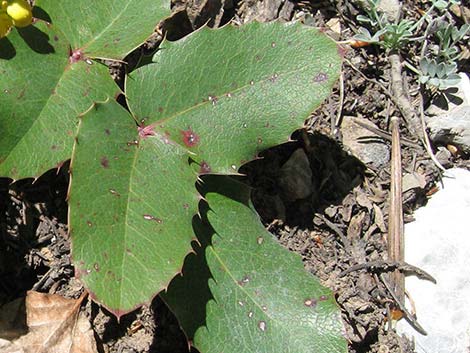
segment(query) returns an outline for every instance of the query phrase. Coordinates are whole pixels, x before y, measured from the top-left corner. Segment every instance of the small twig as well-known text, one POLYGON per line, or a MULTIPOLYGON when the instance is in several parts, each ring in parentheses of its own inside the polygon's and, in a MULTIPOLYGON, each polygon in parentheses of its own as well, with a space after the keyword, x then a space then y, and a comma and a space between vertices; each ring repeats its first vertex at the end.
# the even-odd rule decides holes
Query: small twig
POLYGON ((374 272, 379 270, 382 272, 388 272, 398 270, 404 273, 407 273, 415 275, 419 278, 429 281, 435 284, 436 282, 435 278, 431 275, 425 271, 415 266, 409 264, 405 262, 399 262, 378 260, 354 265, 347 269, 341 272, 338 276, 342 277, 347 274, 352 272, 365 269, 369 269, 374 272))
POLYGON ((419 110, 420 115, 423 137, 423 143, 426 150, 429 156, 436 166, 443 171, 445 171, 446 170, 439 161, 436 157, 432 150, 431 143, 428 135, 426 129, 426 125, 424 115, 423 99, 421 93, 419 96, 420 99, 419 104, 420 112, 419 110))
POLYGON ((337 227, 337 225, 327 219, 327 218, 320 214, 316 214, 316 217, 320 218, 325 224, 339 236, 347 253, 351 254, 352 256, 352 250, 351 245, 349 241, 342 231, 337 227))
MULTIPOLYGON (((404 236, 402 190, 402 171, 399 126, 399 118, 394 115, 391 119, 392 140, 391 173, 391 183, 388 240, 388 253, 390 261, 404 262, 404 236)), ((395 271, 390 278, 400 303, 404 305, 404 292, 405 288, 404 277, 399 271, 395 271)))
POLYGON ((398 308, 404 315, 405 320, 418 332, 423 335, 427 335, 427 333, 421 325, 417 322, 416 318, 411 315, 404 305, 398 299, 396 295, 390 285, 386 279, 384 274, 380 274, 380 278, 386 288, 396 303, 398 307, 398 308))
POLYGON ((422 139, 421 132, 422 131, 419 127, 419 122, 409 99, 405 92, 402 74, 402 65, 401 58, 398 52, 392 50, 387 57, 391 66, 390 71, 391 78, 390 82, 391 86, 391 90, 396 100, 396 105, 407 124, 411 134, 422 139))
POLYGON ((339 80, 339 104, 335 121, 331 131, 333 136, 337 137, 339 127, 340 127, 342 120, 342 114, 344 102, 344 77, 343 72, 341 72, 339 80))
MULTIPOLYGON (((367 125, 358 119, 353 119, 354 123, 355 123, 377 135, 391 142, 392 140, 391 134, 385 131, 375 127, 367 125)), ((401 145, 417 149, 421 147, 416 143, 407 139, 402 138, 400 141, 401 145)))
POLYGON ((378 86, 387 97, 387 98, 391 99, 394 104, 397 105, 397 102, 390 91, 387 89, 385 85, 373 78, 370 78, 361 71, 353 64, 347 59, 344 59, 345 64, 346 63, 363 78, 368 81, 378 86))

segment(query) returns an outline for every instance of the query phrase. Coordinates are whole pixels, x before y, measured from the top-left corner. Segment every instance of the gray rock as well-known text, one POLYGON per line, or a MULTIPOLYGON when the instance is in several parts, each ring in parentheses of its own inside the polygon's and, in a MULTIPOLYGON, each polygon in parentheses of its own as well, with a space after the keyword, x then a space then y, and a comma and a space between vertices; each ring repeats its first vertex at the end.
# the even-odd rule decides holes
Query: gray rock
POLYGON ((397 0, 381 0, 378 5, 379 12, 380 11, 384 13, 385 13, 389 22, 393 22, 397 20, 399 16, 399 11, 401 6, 399 1, 397 0))
POLYGON ((343 144, 351 153, 365 164, 370 164, 376 168, 380 168, 386 165, 390 158, 390 150, 389 145, 376 134, 360 125, 357 122, 370 127, 373 129, 378 129, 374 124, 366 119, 347 116, 345 116, 341 126, 341 130, 343 137, 343 144))
POLYGON ((280 171, 280 175, 278 178, 278 182, 281 189, 281 196, 284 201, 291 202, 308 197, 313 191, 312 173, 309 161, 307 156, 303 149, 299 148, 294 152, 286 163, 282 167, 280 171))

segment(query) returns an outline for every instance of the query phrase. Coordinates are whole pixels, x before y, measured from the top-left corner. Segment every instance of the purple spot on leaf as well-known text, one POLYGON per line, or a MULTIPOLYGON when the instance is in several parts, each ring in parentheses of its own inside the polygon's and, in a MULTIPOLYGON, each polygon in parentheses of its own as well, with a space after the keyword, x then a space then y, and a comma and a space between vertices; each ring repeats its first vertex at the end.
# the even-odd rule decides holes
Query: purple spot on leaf
POLYGON ((202 161, 200 165, 200 168, 199 173, 202 174, 206 174, 211 172, 211 168, 207 162, 203 161, 202 161))
POLYGON ((153 124, 145 126, 144 125, 138 126, 138 132, 140 137, 144 139, 149 137, 150 136, 155 136, 156 134, 155 130, 154 132, 155 125, 151 125, 153 124))
POLYGON ((108 161, 107 157, 103 156, 102 158, 101 156, 100 163, 103 168, 109 168, 109 159, 108 161))
POLYGON ((189 130, 182 130, 180 131, 182 136, 183 142, 187 147, 193 147, 199 143, 199 136, 190 128, 187 129, 189 130))
POLYGON ((70 52, 69 58, 69 62, 72 63, 72 64, 85 59, 85 57, 82 51, 78 49, 70 52))

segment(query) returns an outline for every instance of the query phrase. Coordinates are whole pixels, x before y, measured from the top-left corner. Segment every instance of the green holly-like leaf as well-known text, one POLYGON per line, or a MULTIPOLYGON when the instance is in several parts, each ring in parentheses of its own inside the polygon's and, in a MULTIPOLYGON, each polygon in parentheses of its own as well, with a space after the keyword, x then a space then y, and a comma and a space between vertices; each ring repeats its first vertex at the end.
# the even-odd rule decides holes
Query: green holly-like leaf
POLYGON ((247 206, 218 194, 210 193, 206 197, 209 204, 208 219, 216 233, 211 236, 210 227, 200 222, 196 227, 198 236, 204 247, 196 249, 197 253, 188 256, 182 276, 174 279, 167 292, 163 297, 175 314, 186 333, 198 350, 205 353, 220 352, 293 352, 298 353, 307 352, 330 353, 347 352, 347 343, 343 336, 339 309, 330 290, 321 286, 315 278, 304 270, 300 257, 281 247, 260 223, 257 215, 247 206))
POLYGON ((144 67, 131 74, 126 83, 126 94, 129 106, 138 121, 144 120, 147 125, 154 125, 156 130, 181 144, 185 143, 185 133, 192 132, 198 141, 189 147, 193 156, 205 169, 217 173, 235 173, 242 164, 256 157, 259 151, 286 141, 294 130, 300 128, 310 113, 328 96, 340 70, 341 61, 336 44, 317 30, 296 24, 282 24, 273 22, 268 24, 254 23, 239 28, 230 26, 215 31, 205 28, 175 43, 165 42, 154 58, 155 63, 144 67))
POLYGON ((25 28, 15 29, 6 37, 0 39, 0 128, 2 132, 0 139, 0 175, 18 179, 28 177, 36 177, 70 158, 79 115, 85 111, 95 102, 101 102, 116 96, 120 91, 113 81, 104 65, 86 59, 104 56, 120 58, 140 44, 152 33, 153 25, 168 14, 169 10, 159 11, 167 5, 167 0, 149 1, 152 12, 141 11, 138 20, 135 16, 135 5, 130 1, 107 1, 91 2, 38 0, 35 5, 49 16, 53 24, 47 24, 41 20, 25 28), (77 62, 72 63, 69 57, 72 50, 82 50, 75 53, 77 62), (116 11, 131 5, 132 11, 116 11), (132 20, 132 30, 124 29, 130 25, 127 20, 132 20), (120 38, 114 38, 117 31, 122 31, 120 38), (102 12, 93 13, 93 8, 102 12), (88 26, 90 20, 97 21, 88 26), (133 13, 133 18, 126 17, 133 13))
POLYGON ((170 15, 170 0, 116 0, 82 1, 65 0, 61 1, 53 0, 36 0, 36 6, 45 10, 55 25, 61 29, 71 44, 72 50, 79 50, 88 57, 102 58, 121 59, 128 53, 142 43, 152 32, 160 20, 170 15))
POLYGON ((187 151, 180 146, 167 140, 165 136, 151 136, 139 139, 135 123, 126 111, 114 101, 102 104, 97 104, 81 118, 77 140, 71 166, 72 184, 69 203, 70 209, 70 230, 73 241, 73 256, 76 268, 76 275, 81 278, 93 297, 118 316, 131 310, 167 286, 170 279, 181 270, 182 261, 190 249, 190 240, 194 238, 191 222, 196 213, 199 196, 195 188, 197 175, 188 165, 187 151))

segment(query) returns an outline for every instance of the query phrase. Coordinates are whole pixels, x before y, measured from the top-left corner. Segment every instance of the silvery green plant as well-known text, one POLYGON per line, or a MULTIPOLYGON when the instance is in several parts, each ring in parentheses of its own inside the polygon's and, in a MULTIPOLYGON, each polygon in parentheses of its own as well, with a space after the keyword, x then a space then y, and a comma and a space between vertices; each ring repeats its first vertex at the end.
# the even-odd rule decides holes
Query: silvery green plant
POLYGON ((358 15, 356 19, 370 28, 360 27, 354 38, 361 41, 380 45, 388 50, 400 50, 408 41, 432 39, 433 43, 424 57, 420 61, 418 70, 409 66, 419 77, 419 82, 429 88, 436 88, 441 91, 458 84, 460 77, 457 73, 457 62, 461 55, 458 43, 467 39, 470 29, 470 25, 464 24, 459 28, 444 20, 431 18, 431 13, 435 10, 442 12, 447 10, 452 5, 461 3, 456 0, 435 0, 419 21, 404 19, 392 24, 385 14, 379 10, 380 0, 368 0, 363 4, 365 15, 358 15), (425 20, 429 22, 428 27, 435 27, 434 31, 426 31, 431 38, 424 38, 416 33, 425 20))
POLYGON ((364 11, 366 15, 359 15, 356 17, 358 21, 368 26, 370 30, 361 26, 358 32, 354 38, 361 41, 378 44, 387 49, 401 49, 408 41, 416 39, 416 30, 419 29, 423 22, 429 18, 432 11, 436 9, 440 11, 445 11, 451 4, 459 4, 460 2, 456 0, 437 0, 433 1, 431 6, 421 18, 419 21, 404 19, 392 22, 385 13, 380 10, 380 0, 366 0, 363 4, 364 11))

